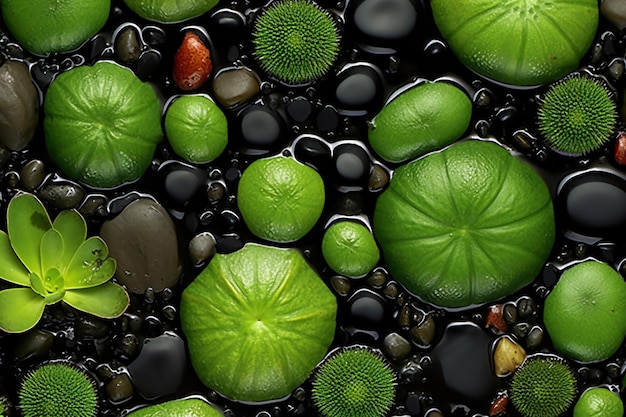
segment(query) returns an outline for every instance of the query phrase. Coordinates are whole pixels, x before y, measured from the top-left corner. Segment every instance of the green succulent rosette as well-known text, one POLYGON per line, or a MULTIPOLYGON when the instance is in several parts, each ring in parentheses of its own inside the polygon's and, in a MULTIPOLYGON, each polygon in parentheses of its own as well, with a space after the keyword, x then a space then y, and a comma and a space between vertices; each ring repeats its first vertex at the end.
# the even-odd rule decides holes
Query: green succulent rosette
POLYGON ((162 140, 161 119, 161 104, 153 89, 134 75, 132 71, 110 62, 102 61, 90 66, 80 66, 60 75, 49 85, 44 102, 44 128, 46 148, 53 162, 68 176, 95 188, 110 188, 136 180, 146 171, 150 164, 157 145, 162 140))
POLYGON ((337 304, 334 296, 298 250, 283 249, 252 244, 248 244, 238 251, 230 254, 217 254, 200 274, 183 292, 181 303, 181 324, 187 339, 192 365, 198 376, 205 385, 231 399, 252 402, 266 401, 285 397, 306 379, 326 353, 334 337, 337 304))
POLYGON ((391 274, 414 294, 435 305, 453 308, 463 308, 496 300, 515 292, 533 281, 550 253, 555 237, 554 213, 550 194, 542 178, 527 165, 513 157, 507 150, 493 143, 474 140, 466 140, 402 166, 395 171, 389 186, 378 199, 374 214, 374 232, 382 248, 384 258, 391 274))

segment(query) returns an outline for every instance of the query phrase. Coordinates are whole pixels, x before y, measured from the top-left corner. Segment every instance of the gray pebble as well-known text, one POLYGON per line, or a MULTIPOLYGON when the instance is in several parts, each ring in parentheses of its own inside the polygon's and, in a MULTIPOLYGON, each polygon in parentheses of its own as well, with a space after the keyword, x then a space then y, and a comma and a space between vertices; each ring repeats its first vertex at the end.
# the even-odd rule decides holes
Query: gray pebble
POLYGON ((278 118, 271 111, 260 106, 254 106, 243 115, 241 122, 241 129, 243 137, 250 143, 254 145, 270 145, 276 141, 280 136, 281 132, 281 127, 278 118))
POLYGON ((0 124, 0 145, 12 150, 20 150, 27 146, 34 136, 39 120, 39 99, 37 91, 33 83, 27 66, 21 62, 13 61, 6 61, 0 68, 0 124))
POLYGON ((373 37, 383 39, 398 39, 408 35, 414 29, 417 19, 417 12, 411 1, 407 0, 364 0, 356 9, 354 13, 354 21, 358 29, 362 32, 373 37))
POLYGON ((542 328, 538 326, 533 326, 528 333, 525 342, 527 349, 536 349, 542 344, 543 340, 544 332, 542 328))
POLYGON ((411 352, 411 345, 409 341, 397 333, 394 332, 389 334, 384 338, 383 345, 383 351, 390 356, 392 360, 396 361, 398 360, 405 359, 411 352))
POLYGON ((99 195, 88 195, 82 205, 80 206, 79 211, 82 215, 87 216, 92 216, 96 215, 101 216, 105 216, 107 213, 106 207, 107 203, 107 199, 103 196, 99 195))
POLYGON ((189 252, 191 260, 195 264, 199 264, 205 261, 214 255, 216 251, 216 241, 214 237, 211 233, 207 232, 202 232, 192 238, 189 244, 189 252))
POLYGON ((602 0, 600 8, 600 11, 602 15, 620 30, 626 28, 626 3, 622 0, 602 0))
POLYGON ((338 84, 335 93, 336 97, 342 104, 350 106, 366 106, 376 97, 377 91, 376 81, 366 74, 360 73, 355 73, 348 76, 338 84))
POLYGON ((335 161, 336 168, 339 175, 348 180, 357 180, 364 176, 369 171, 369 159, 366 153, 360 147, 347 145, 338 149, 335 161))
POLYGON ((126 285, 127 289, 136 294, 145 294, 146 290, 151 287, 157 292, 173 287, 178 283, 181 271, 178 252, 178 245, 175 227, 173 221, 163 207, 150 199, 141 198, 131 202, 116 218, 104 222, 100 231, 100 235, 106 242, 109 248, 110 256, 117 260, 116 277, 121 284, 126 285))
POLYGON ((165 181, 165 188, 169 195, 175 200, 179 202, 184 202, 190 199, 200 187, 202 185, 199 176, 189 170, 183 169, 176 169, 167 174, 165 181))
POLYGON ((22 183, 27 190, 31 191, 35 189, 40 186, 43 182, 45 177, 45 172, 44 163, 40 160, 35 159, 30 161, 21 168, 20 175, 20 179, 22 183))
POLYGON ((506 323, 510 325, 515 323, 517 320, 517 310, 515 306, 511 304, 506 304, 503 308, 503 317, 506 323))
POLYGON ((67 182, 51 182, 43 186, 39 193, 40 197, 59 209, 70 209, 77 208, 82 202, 85 196, 85 192, 79 185, 67 182))

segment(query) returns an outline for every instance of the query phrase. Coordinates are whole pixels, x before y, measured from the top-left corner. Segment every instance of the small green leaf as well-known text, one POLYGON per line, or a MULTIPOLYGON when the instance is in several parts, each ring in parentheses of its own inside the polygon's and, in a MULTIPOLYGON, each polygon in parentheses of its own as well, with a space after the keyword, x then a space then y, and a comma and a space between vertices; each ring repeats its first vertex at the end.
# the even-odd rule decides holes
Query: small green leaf
POLYGON ((64 251, 64 242, 60 233, 54 229, 49 229, 43 236, 40 247, 41 265, 41 270, 44 275, 44 282, 49 270, 53 269, 57 270, 60 269, 61 264, 60 264, 64 251))
POLYGON ((46 305, 44 299, 35 293, 29 288, 13 288, 0 291, 0 329, 10 333, 22 333, 34 327, 42 317, 45 306, 46 305))
POLYGON ((11 283, 23 286, 30 286, 29 272, 20 261, 11 247, 8 235, 4 232, 0 230, 0 278, 11 283))
POLYGON ((74 254, 85 240, 87 235, 87 226, 82 216, 74 210, 63 210, 56 218, 53 223, 53 228, 57 230, 62 236, 64 244, 64 252, 60 264, 64 267, 69 264, 74 254))
POLYGON ((34 272, 43 275, 40 269, 41 262, 40 255, 40 243, 44 235, 52 226, 50 219, 43 205, 36 197, 31 194, 24 193, 16 195, 9 203, 7 213, 7 223, 8 233, 13 249, 18 257, 30 272, 34 272))
POLYGON ((115 272, 116 268, 116 263, 114 259, 108 257, 108 248, 105 242, 99 237, 91 237, 81 244, 67 268, 64 276, 66 289, 77 289, 93 287, 103 284, 111 278, 115 272))
POLYGON ((129 303, 129 297, 124 288, 117 284, 111 282, 107 282, 98 286, 90 288, 67 290, 64 299, 65 302, 76 309, 103 318, 116 318, 123 314, 129 303))
POLYGON ((34 292, 38 294, 42 297, 46 297, 47 293, 45 285, 42 279, 38 274, 34 273, 30 273, 29 278, 29 282, 30 286, 34 292))

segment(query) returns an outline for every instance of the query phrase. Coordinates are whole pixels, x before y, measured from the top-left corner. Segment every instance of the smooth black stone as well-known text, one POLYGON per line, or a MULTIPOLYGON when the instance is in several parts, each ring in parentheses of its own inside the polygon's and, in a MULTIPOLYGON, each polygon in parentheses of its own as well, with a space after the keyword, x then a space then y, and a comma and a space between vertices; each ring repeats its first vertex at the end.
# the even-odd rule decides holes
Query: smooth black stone
POLYGON ((568 190, 564 199, 566 212, 574 223, 587 228, 608 229, 618 227, 626 223, 626 182, 613 175, 612 182, 604 182, 600 177, 591 176, 588 182, 584 179, 578 179, 577 183, 568 190))
POLYGON ((297 142, 294 148, 294 155, 296 159, 321 171, 325 170, 329 167, 331 159, 331 150, 326 144, 319 139, 312 137, 306 137, 297 141, 297 142))
POLYGON ((268 146, 273 144, 280 138, 282 129, 282 124, 277 114, 266 107, 255 105, 249 107, 242 113, 241 120, 241 131, 244 138, 248 143, 257 146, 268 146))
POLYGON ((306 98, 302 97, 297 97, 287 105, 287 113, 291 119, 297 122, 304 122, 308 118, 309 118, 312 112, 312 106, 310 102, 306 98))
POLYGON ((164 182, 165 188, 171 198, 178 202, 184 202, 190 199, 199 189, 202 184, 202 178, 192 171, 185 169, 176 169, 168 173, 164 182))
POLYGON ((155 338, 146 339, 139 355, 128 367, 135 389, 144 397, 148 399, 157 398, 166 395, 175 393, 182 382, 183 373, 186 363, 185 345, 180 337, 172 333, 166 333, 155 338))
POLYGON ((357 323, 364 326, 375 325, 381 323, 385 315, 385 309, 384 300, 374 292, 367 290, 360 290, 353 295, 348 301, 350 314, 357 323))
POLYGON ((335 89, 335 96, 342 105, 351 108, 367 108, 379 102, 382 97, 381 91, 382 87, 382 83, 378 74, 375 70, 369 67, 362 66, 349 68, 345 73, 341 74, 340 80, 335 89))
POLYGON ((245 18, 240 14, 228 9, 222 9, 216 11, 212 14, 210 19, 211 23, 210 29, 215 28, 219 28, 219 33, 222 37, 226 33, 230 36, 242 35, 241 34, 245 25, 245 18))
POLYGON ((431 355, 432 362, 428 369, 433 375, 433 383, 435 379, 452 397, 452 401, 466 401, 470 403, 482 404, 494 397, 501 384, 495 374, 490 355, 492 338, 478 326, 469 322, 460 322, 449 325, 445 330, 443 337, 433 350, 431 355))
POLYGON ((368 155, 361 147, 354 145, 341 145, 335 149, 335 155, 334 159, 335 163, 335 168, 338 174, 344 179, 354 181, 365 177, 369 173, 370 161, 368 155))
POLYGON ((417 19, 417 12, 411 1, 407 0, 365 0, 355 8, 353 17, 356 27, 362 32, 367 35, 375 38, 392 40, 402 38, 410 34, 415 27, 417 19))
POLYGON ((152 75, 156 73, 159 69, 161 65, 162 61, 161 55, 156 51, 149 51, 142 54, 139 59, 137 65, 136 73, 137 77, 144 81, 150 79, 152 75))
POLYGON ((320 131, 327 132, 336 129, 339 123, 339 117, 336 110, 330 106, 326 106, 319 112, 316 119, 316 123, 317 127, 320 131))

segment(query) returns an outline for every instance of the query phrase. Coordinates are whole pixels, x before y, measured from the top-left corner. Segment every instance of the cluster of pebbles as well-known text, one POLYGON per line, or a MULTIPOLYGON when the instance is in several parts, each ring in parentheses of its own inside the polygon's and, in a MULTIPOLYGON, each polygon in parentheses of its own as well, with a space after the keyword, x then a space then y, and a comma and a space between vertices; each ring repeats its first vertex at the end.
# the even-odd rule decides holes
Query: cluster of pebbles
MULTIPOLYGON (((37 329, 18 335, 0 334, 0 395, 17 416, 17 388, 24 373, 45 360, 65 358, 84 365, 98 379, 102 416, 117 416, 136 406, 199 393, 223 408, 225 416, 276 417, 290 415, 315 415, 310 398, 310 380, 282 401, 260 404, 234 403, 203 386, 194 374, 187 356, 178 316, 181 291, 217 253, 229 253, 258 238, 248 233, 236 205, 237 183, 246 167, 257 158, 283 153, 316 168, 325 180, 328 196, 324 215, 311 233, 296 243, 334 291, 339 303, 336 347, 358 344, 380 348, 398 373, 397 398, 390 416, 463 416, 497 414, 493 406, 507 389, 507 364, 520 359, 499 345, 504 338, 527 353, 554 352, 541 320, 542 301, 567 265, 591 257, 608 262, 626 273, 626 253, 620 228, 626 224, 626 135, 589 158, 558 155, 542 143, 533 126, 539 89, 512 89, 487 82, 459 65, 435 30, 427 3, 405 0, 321 0, 320 5, 341 17, 343 38, 342 51, 332 74, 310 85, 287 86, 264 75, 251 54, 250 23, 263 6, 254 2, 235 0, 220 4, 206 15, 180 24, 161 25, 139 19, 120 1, 114 1, 109 20, 104 29, 76 52, 46 57, 32 56, 13 41, 0 20, 0 59, 22 60, 30 67, 26 77, 39 87, 34 100, 41 101, 42 93, 58 72, 100 60, 113 60, 134 70, 141 80, 152 82, 165 102, 184 93, 171 81, 173 55, 187 32, 195 32, 210 50, 214 70, 209 83, 198 91, 212 96, 226 114, 229 125, 229 148, 210 164, 192 164, 179 159, 165 141, 158 147, 149 171, 137 182, 110 190, 93 190, 63 176, 46 156, 39 114, 26 115, 15 122, 36 130, 35 138, 21 151, 9 151, 0 131, 0 222, 4 228, 4 212, 11 197, 20 190, 35 192, 53 214, 68 208, 78 209, 88 222, 90 233, 104 235, 127 278, 117 277, 131 292, 131 306, 120 319, 106 320, 84 315, 61 304, 48 307, 37 329), (472 137, 493 138, 515 149, 518 156, 533 164, 544 177, 554 195, 559 234, 550 262, 531 286, 497 303, 460 312, 434 308, 409 295, 380 264, 364 278, 355 279, 337 275, 324 264, 320 247, 322 233, 331 218, 354 218, 368 223, 377 197, 386 186, 395 167, 378 160, 367 144, 368 122, 396 89, 420 79, 449 79, 466 91, 473 100, 472 137), (392 4, 394 26, 385 23, 377 12, 381 4, 392 4), (589 207, 584 196, 592 191, 600 201, 589 207), (160 260, 156 265, 145 261, 148 257, 160 260), (496 376, 495 368, 502 369, 505 376, 496 376)), ((593 73, 606 77, 621 97, 626 86, 624 74, 626 11, 621 1, 602 1, 602 21, 594 44, 582 63, 593 73)), ((623 347, 612 359, 591 365, 572 363, 582 387, 606 384, 618 390, 626 371, 626 351, 623 347)))

